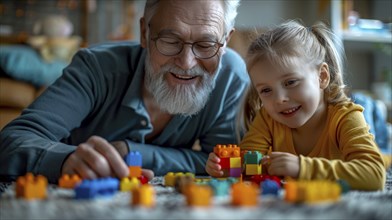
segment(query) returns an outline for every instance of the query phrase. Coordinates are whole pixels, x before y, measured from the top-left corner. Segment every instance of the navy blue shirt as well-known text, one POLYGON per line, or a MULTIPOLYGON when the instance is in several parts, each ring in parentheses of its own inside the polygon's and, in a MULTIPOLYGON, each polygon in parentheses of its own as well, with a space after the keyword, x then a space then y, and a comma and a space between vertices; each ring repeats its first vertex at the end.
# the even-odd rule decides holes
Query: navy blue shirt
POLYGON ((131 150, 139 151, 143 157, 143 168, 152 169, 156 175, 164 175, 168 172, 192 172, 198 174, 205 174, 204 168, 208 155, 216 144, 230 144, 237 143, 235 132, 235 123, 241 100, 249 80, 244 62, 240 56, 231 49, 226 48, 226 52, 222 57, 220 68, 217 74, 216 85, 205 107, 198 114, 191 116, 175 115, 161 133, 148 142, 144 139, 152 130, 152 126, 141 96, 146 50, 141 48, 139 44, 130 42, 106 44, 80 50, 74 57, 70 65, 64 69, 63 75, 23 112, 21 116, 6 126, 0 134, 0 177, 14 178, 27 172, 45 175, 52 182, 56 182, 60 176, 62 164, 68 155, 74 151, 77 145, 86 141, 91 135, 98 135, 110 141, 126 140, 131 150), (191 150, 196 140, 200 141, 201 151, 191 150))

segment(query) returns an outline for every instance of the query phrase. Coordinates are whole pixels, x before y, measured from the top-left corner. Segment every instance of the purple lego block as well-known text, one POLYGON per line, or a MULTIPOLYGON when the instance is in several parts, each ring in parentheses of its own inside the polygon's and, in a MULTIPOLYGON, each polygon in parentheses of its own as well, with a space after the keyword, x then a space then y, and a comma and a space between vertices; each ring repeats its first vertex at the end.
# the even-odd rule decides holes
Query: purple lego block
POLYGON ((229 176, 232 177, 241 177, 242 172, 242 168, 241 167, 239 168, 231 168, 230 171, 229 176))
POLYGON ((118 190, 119 186, 119 181, 118 179, 109 177, 110 178, 105 178, 90 180, 84 180, 79 184, 75 187, 75 198, 78 199, 92 199, 98 197, 111 196, 115 194, 118 190))
POLYGON ((128 153, 125 157, 125 161, 128 166, 140 166, 141 168, 142 164, 142 155, 137 151, 132 151, 128 153))

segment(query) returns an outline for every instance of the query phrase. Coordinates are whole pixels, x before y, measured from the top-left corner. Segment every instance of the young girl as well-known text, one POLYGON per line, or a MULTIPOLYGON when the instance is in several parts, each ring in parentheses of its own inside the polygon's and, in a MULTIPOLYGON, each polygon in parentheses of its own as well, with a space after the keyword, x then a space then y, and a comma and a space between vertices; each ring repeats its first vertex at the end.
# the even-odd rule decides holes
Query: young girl
MULTIPOLYGON (((268 171, 270 175, 286 176, 303 180, 325 179, 334 181, 340 179, 347 181, 352 189, 363 190, 381 190, 384 186, 386 173, 381 155, 362 113, 363 108, 351 102, 344 92, 344 88, 341 56, 338 50, 336 38, 324 24, 320 23, 308 28, 295 21, 289 21, 276 28, 261 35, 250 45, 247 56, 247 67, 253 86, 249 91, 243 111, 245 116, 244 127, 247 131, 240 145, 241 150, 259 151, 265 155, 271 146, 272 150, 268 157, 268 171)), ((212 152, 206 164, 206 170, 211 176, 218 177, 223 174, 218 163, 220 159, 212 152)))

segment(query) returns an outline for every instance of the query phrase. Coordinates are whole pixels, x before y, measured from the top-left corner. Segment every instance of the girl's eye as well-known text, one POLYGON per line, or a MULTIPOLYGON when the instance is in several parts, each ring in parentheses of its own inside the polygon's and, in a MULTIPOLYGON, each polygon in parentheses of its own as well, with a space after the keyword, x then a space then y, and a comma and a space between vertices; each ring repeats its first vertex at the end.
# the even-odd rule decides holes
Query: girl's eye
POLYGON ((260 90, 260 94, 265 96, 269 94, 271 91, 271 89, 269 88, 265 88, 260 90))
POLYGON ((283 84, 287 87, 292 87, 297 85, 299 81, 300 80, 288 80, 283 84))

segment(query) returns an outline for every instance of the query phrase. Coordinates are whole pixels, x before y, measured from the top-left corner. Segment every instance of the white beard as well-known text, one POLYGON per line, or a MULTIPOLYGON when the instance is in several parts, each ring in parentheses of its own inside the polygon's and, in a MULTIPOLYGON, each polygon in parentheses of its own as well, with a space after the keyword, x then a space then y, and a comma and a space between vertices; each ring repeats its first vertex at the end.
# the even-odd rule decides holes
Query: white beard
POLYGON ((145 64, 145 71, 144 84, 148 92, 152 94, 161 110, 165 111, 170 114, 180 114, 186 116, 190 116, 198 113, 206 104, 209 98, 209 96, 215 86, 215 74, 211 75, 200 66, 196 66, 188 70, 183 70, 172 64, 167 64, 160 69, 158 73, 154 72, 149 53, 147 53, 145 64), (182 75, 193 76, 197 76, 201 77, 201 81, 197 84, 187 85, 176 85, 175 87, 171 87, 165 80, 165 75, 171 72, 182 75))

